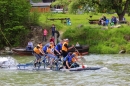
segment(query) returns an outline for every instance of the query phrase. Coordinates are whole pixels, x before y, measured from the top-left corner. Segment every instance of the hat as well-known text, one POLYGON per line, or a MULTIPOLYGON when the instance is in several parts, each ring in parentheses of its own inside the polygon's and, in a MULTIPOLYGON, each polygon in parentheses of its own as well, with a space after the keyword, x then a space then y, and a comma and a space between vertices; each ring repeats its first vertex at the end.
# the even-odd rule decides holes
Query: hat
POLYGON ((66 37, 65 41, 69 41, 68 37, 67 39, 66 37))

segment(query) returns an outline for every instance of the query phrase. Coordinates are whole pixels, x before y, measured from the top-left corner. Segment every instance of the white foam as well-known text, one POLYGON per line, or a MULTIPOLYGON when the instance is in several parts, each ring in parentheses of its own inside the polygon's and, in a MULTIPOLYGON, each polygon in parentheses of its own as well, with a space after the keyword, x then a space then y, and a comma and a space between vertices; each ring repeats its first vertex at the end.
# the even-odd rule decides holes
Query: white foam
POLYGON ((10 57, 0 57, 0 67, 7 67, 16 66, 18 64, 16 60, 14 58, 10 57))

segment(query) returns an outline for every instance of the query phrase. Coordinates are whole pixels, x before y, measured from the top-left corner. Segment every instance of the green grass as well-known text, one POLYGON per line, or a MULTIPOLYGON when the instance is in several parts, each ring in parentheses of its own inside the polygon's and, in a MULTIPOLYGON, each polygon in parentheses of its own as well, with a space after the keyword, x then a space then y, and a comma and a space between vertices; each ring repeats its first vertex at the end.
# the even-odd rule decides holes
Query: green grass
MULTIPOLYGON (((58 13, 60 14, 56 13, 45 13, 41 15, 40 20, 42 22, 46 22, 46 18, 70 18, 72 23, 72 25, 67 27, 74 27, 79 25, 80 24, 87 25, 91 25, 87 22, 89 21, 87 20, 91 18, 88 16, 92 15, 89 13, 77 15, 79 14, 76 15, 72 14, 62 14, 58 13)), ((112 16, 118 16, 115 14, 104 14, 98 13, 95 15, 93 15, 92 19, 99 19, 103 16, 101 15, 105 15, 108 19, 111 19, 112 16)), ((59 20, 53 21, 49 21, 48 19, 47 23, 53 23, 59 25, 64 26, 66 25, 61 24, 61 21, 59 20)), ((130 20, 130 16, 129 18, 127 15, 125 16, 126 20, 130 20)), ((93 26, 95 26, 94 24, 93 26)))
MULTIPOLYGON (((55 24, 57 28, 60 32, 63 32, 63 38, 69 38, 71 40, 70 43, 71 44, 76 44, 76 42, 78 42, 83 45, 84 45, 88 44, 90 47, 90 53, 111 54, 109 53, 113 54, 117 53, 122 49, 124 49, 128 52, 126 53, 130 53, 130 46, 129 42, 125 39, 123 38, 127 35, 128 36, 130 36, 130 32, 129 27, 127 24, 124 24, 120 27, 122 28, 115 28, 113 29, 109 26, 107 30, 102 30, 103 26, 89 24, 87 20, 91 18, 88 16, 92 15, 88 13, 79 15, 69 14, 45 13, 43 15, 42 13, 39 19, 43 27, 47 25, 51 26, 51 24, 55 24), (72 23, 72 25, 70 26, 65 25, 67 24, 62 24, 60 20, 52 21, 47 20, 47 18, 70 18, 72 23), (82 24, 84 26, 79 29, 78 30, 78 26, 82 24)), ((92 19, 97 19, 101 18, 103 14, 100 13, 93 15, 92 19)), ((111 19, 112 16, 118 16, 115 14, 104 14, 108 19, 111 19)), ((129 18, 126 14, 125 17, 127 21, 128 19, 129 23, 130 17, 129 18)))

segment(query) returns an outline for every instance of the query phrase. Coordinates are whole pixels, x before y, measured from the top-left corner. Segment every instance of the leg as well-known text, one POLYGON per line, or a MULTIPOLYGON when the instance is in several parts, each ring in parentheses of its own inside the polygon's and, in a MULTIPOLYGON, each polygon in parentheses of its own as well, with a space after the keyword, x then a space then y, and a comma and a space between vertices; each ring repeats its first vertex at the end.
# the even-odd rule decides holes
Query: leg
POLYGON ((41 56, 38 54, 34 53, 34 54, 36 58, 35 62, 34 63, 35 68, 36 66, 36 64, 39 63, 40 65, 41 56))
POLYGON ((45 39, 45 35, 43 35, 43 41, 47 41, 45 39))
POLYGON ((46 34, 45 36, 45 41, 47 41, 46 34))

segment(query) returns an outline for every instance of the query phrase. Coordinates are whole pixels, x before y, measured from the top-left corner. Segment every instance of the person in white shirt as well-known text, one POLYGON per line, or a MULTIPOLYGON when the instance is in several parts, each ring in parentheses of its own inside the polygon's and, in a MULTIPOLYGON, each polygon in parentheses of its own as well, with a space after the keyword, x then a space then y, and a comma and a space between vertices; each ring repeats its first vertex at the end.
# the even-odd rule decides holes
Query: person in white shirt
POLYGON ((33 48, 33 42, 30 40, 28 43, 27 48, 26 46, 26 50, 33 50, 34 46, 33 48))

